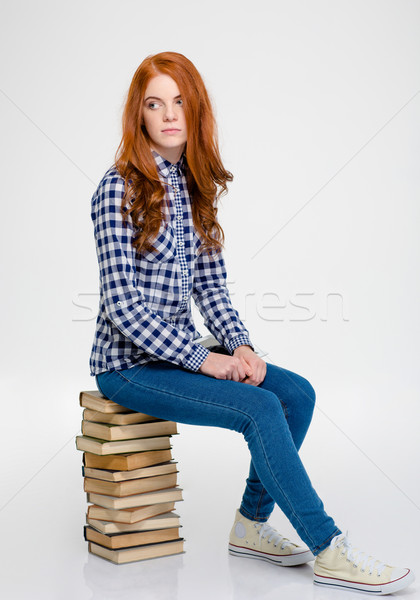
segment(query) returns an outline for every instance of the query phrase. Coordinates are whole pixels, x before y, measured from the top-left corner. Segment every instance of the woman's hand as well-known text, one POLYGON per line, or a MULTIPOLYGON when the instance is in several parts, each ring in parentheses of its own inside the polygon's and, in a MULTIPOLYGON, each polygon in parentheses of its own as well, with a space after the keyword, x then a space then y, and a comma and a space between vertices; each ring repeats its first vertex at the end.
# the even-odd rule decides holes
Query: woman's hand
POLYGON ((243 381, 243 383, 247 383, 252 385, 257 386, 263 381, 266 375, 266 362, 261 359, 252 349, 249 345, 243 345, 236 348, 233 353, 233 356, 241 359, 248 368, 247 372, 247 376, 243 381))
POLYGON ((256 355, 254 351, 248 346, 240 346, 234 350, 233 356, 217 353, 210 352, 208 356, 199 368, 199 372, 209 376, 212 376, 218 379, 227 379, 239 382, 248 383, 256 386, 264 380, 266 372, 266 363, 256 355))
POLYGON ((212 376, 218 379, 224 379, 236 381, 238 382, 246 379, 252 373, 250 368, 246 362, 239 357, 213 352, 211 351, 200 367, 198 371, 208 376, 212 376))

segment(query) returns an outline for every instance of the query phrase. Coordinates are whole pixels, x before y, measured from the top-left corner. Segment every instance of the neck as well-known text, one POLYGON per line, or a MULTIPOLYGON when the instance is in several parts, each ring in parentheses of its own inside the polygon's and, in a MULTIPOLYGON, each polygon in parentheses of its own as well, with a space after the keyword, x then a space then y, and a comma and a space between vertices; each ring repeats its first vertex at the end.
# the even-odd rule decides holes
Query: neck
POLYGON ((184 151, 185 147, 177 148, 156 148, 155 146, 151 146, 151 149, 156 151, 163 158, 173 164, 177 163, 180 159, 184 151))

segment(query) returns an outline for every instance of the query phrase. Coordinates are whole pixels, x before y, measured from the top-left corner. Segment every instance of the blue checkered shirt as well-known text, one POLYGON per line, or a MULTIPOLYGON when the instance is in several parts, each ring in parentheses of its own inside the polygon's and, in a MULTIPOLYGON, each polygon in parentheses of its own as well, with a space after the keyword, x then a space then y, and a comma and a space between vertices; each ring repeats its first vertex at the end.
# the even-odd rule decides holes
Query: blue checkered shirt
POLYGON ((131 243, 134 232, 131 218, 124 227, 120 209, 125 188, 124 180, 113 165, 105 174, 92 198, 92 215, 100 276, 100 294, 99 311, 90 360, 91 376, 106 371, 119 370, 157 360, 169 361, 192 371, 197 371, 210 352, 195 339, 201 337, 194 325, 191 310, 191 297, 198 308, 210 333, 232 353, 236 347, 247 343, 253 348, 248 332, 231 303, 226 283, 226 269, 222 253, 209 257, 206 252, 199 253, 200 240, 193 226, 191 202, 187 189, 183 156, 177 164, 172 164, 153 151, 160 179, 164 183, 169 204, 159 231, 152 244, 156 251, 137 253, 131 243))

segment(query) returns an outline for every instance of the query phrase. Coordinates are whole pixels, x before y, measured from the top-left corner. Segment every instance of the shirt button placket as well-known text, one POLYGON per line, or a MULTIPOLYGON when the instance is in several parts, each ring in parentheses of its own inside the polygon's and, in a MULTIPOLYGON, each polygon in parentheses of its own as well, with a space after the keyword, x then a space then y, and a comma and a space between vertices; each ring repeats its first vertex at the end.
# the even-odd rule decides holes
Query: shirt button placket
POLYGON ((188 283, 188 278, 189 272, 185 252, 184 232, 183 221, 183 210, 179 182, 176 173, 176 167, 172 166, 170 170, 170 182, 173 189, 175 201, 175 212, 176 216, 175 225, 179 261, 181 269, 182 295, 182 308, 186 307, 189 297, 188 292, 189 288, 188 283))

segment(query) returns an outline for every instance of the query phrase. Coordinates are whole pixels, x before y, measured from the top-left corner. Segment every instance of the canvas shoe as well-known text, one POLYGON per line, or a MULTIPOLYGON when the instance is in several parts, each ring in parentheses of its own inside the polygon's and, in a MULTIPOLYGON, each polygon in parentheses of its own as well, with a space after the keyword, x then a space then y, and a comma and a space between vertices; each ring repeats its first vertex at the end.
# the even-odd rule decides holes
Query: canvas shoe
POLYGON ((333 538, 329 546, 316 556, 314 567, 314 584, 337 589, 345 589, 356 592, 369 593, 373 595, 385 595, 404 588, 414 581, 414 574, 409 569, 393 567, 383 563, 369 555, 352 546, 348 539, 347 534, 341 534, 333 538))
POLYGON ((264 560, 276 565, 285 566, 292 566, 305 563, 315 558, 308 548, 300 547, 284 537, 273 528, 267 522, 263 523, 247 519, 237 510, 234 524, 230 534, 228 550, 230 554, 235 556, 252 558, 264 560))

